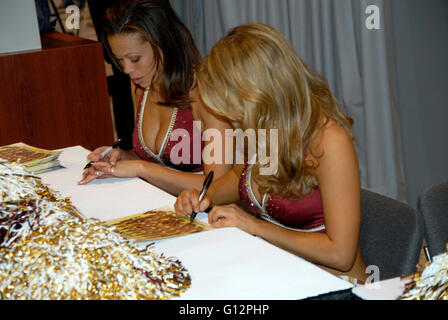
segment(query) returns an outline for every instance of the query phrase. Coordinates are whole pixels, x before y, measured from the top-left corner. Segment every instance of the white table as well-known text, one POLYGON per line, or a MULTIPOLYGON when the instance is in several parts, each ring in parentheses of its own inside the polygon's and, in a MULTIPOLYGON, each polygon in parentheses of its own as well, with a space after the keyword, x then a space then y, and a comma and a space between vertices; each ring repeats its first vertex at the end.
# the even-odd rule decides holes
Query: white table
MULTIPOLYGON (((186 236, 156 241, 155 252, 177 257, 189 271, 193 284, 179 299, 204 300, 255 300, 302 299, 332 292, 353 288, 353 285, 327 272, 303 259, 276 247, 260 238, 254 237, 235 228, 227 228, 208 231, 186 236)), ((43 182, 64 196, 70 196, 73 204, 87 217, 108 220, 131 215, 166 206, 173 207, 175 201, 174 197, 138 178, 128 179, 108 179, 98 180, 83 186, 77 185, 89 151, 78 146, 64 149, 60 157, 61 164, 66 168, 41 175, 43 182)), ((198 220, 207 221, 206 214, 198 214, 198 220)))

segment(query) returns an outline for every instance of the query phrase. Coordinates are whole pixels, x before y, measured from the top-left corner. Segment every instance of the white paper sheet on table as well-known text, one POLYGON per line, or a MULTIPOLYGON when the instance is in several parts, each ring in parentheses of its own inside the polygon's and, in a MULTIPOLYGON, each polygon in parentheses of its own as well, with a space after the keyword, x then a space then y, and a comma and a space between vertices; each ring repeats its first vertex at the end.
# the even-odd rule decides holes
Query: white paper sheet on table
POLYGON ((86 162, 86 158, 90 151, 78 146, 64 149, 59 159, 61 164, 65 168, 40 175, 44 183, 48 185, 53 189, 59 192, 62 196, 71 198, 72 202, 81 212, 85 216, 89 218, 97 218, 104 221, 119 218, 144 212, 162 207, 169 207, 173 208, 176 198, 161 190, 138 178, 117 178, 97 179, 86 185, 78 185, 77 182, 81 179, 82 169, 86 162))
MULTIPOLYGON (((253 300, 302 299, 336 291, 350 289, 353 285, 323 270, 299 257, 278 248, 259 238, 254 237, 234 228, 227 228, 208 231, 181 237, 155 241, 155 252, 178 258, 188 270, 192 279, 192 285, 180 299, 204 300, 253 300)), ((138 178, 126 179, 106 179, 94 181, 84 186, 77 185, 89 151, 78 146, 64 149, 59 161, 65 168, 41 175, 43 182, 66 197, 71 197, 72 202, 86 217, 107 220, 118 218, 166 206, 173 207, 176 198, 138 178)), ((201 212, 196 219, 207 222, 207 215, 201 212)))
POLYGON ((223 228, 186 236, 181 239, 171 239, 159 242, 155 241, 156 252, 168 254, 179 258, 189 271, 192 278, 192 286, 179 298, 195 300, 207 299, 214 300, 281 300, 302 299, 340 290, 351 289, 353 285, 321 269, 303 259, 278 248, 261 239, 234 228, 223 228))

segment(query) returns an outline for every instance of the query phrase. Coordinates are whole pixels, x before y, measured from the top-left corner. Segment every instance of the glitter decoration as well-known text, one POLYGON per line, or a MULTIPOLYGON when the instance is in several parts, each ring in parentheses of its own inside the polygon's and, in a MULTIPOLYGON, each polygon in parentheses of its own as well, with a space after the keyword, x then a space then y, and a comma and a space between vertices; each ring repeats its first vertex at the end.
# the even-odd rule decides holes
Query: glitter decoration
POLYGON ((175 212, 168 208, 167 209, 161 208, 161 209, 149 211, 144 213, 110 221, 106 221, 106 224, 112 227, 113 229, 124 237, 139 242, 150 241, 182 236, 211 229, 208 225, 202 222, 196 220, 190 223, 190 219, 186 217, 180 217, 175 214, 175 212))
MULTIPOLYGON (((411 276, 411 282, 406 285, 403 293, 397 300, 448 300, 448 253, 443 253, 433 258, 432 262, 428 262, 424 267, 419 267, 421 269, 411 276)), ((447 252, 448 250, 448 244, 447 246, 447 252)))
POLYGON ((189 273, 178 259, 154 253, 154 245, 138 246, 135 242, 125 239, 102 222, 95 219, 85 219, 68 198, 59 198, 57 193, 43 184, 40 178, 31 175, 21 166, 9 163, 0 163, 0 299, 58 300, 141 299, 169 299, 183 294, 191 285, 189 273))

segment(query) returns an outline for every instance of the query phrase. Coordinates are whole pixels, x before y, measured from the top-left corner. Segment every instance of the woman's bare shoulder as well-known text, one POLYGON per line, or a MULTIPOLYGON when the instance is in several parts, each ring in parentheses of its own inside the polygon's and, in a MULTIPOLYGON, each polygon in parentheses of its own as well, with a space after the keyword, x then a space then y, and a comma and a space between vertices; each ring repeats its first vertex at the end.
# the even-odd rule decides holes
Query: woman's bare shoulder
POLYGON ((325 126, 322 130, 321 145, 323 149, 344 147, 353 147, 353 140, 351 134, 341 125, 335 121, 331 120, 325 126))
POLYGON ((336 160, 341 160, 347 157, 351 158, 356 157, 356 152, 351 134, 346 129, 336 122, 330 119, 319 132, 310 145, 310 150, 307 154, 306 160, 313 164, 315 168, 319 171, 318 168, 325 164, 330 164, 336 160))
POLYGON ((323 129, 319 145, 320 156, 318 159, 319 164, 316 170, 316 174, 319 176, 335 170, 341 172, 349 172, 353 174, 359 170, 358 165, 357 153, 351 134, 343 127, 339 124, 333 121, 332 123, 328 123, 323 129))
POLYGON ((340 124, 333 120, 329 120, 319 132, 312 142, 311 147, 314 152, 318 151, 318 153, 321 153, 328 149, 337 148, 344 146, 353 146, 353 140, 351 134, 340 124))

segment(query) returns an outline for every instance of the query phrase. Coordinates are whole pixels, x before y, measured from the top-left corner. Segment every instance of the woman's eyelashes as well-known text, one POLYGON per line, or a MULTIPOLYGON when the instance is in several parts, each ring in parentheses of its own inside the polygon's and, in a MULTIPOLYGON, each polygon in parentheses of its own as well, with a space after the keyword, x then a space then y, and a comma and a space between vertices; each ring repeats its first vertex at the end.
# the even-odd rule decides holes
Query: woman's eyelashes
MULTIPOLYGON (((127 61, 130 61, 132 63, 138 63, 140 61, 141 57, 137 57, 137 58, 130 59, 127 61)), ((118 58, 120 59, 117 59, 120 65, 123 65, 124 61, 124 59, 122 58, 118 58)))

